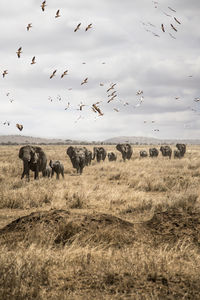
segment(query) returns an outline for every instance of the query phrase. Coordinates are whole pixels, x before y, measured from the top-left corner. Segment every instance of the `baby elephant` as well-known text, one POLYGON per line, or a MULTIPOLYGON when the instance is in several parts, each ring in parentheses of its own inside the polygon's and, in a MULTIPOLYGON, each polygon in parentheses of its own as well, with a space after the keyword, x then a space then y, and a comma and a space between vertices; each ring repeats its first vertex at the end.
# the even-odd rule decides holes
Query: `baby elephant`
POLYGON ((63 164, 59 163, 61 162, 57 160, 58 161, 53 161, 51 159, 49 165, 52 169, 51 177, 53 177, 55 171, 56 175, 56 179, 60 179, 59 178, 60 173, 64 179, 64 168, 63 164))
POLYGON ((45 170, 44 171, 44 177, 46 177, 50 178, 52 171, 51 167, 47 166, 45 170))

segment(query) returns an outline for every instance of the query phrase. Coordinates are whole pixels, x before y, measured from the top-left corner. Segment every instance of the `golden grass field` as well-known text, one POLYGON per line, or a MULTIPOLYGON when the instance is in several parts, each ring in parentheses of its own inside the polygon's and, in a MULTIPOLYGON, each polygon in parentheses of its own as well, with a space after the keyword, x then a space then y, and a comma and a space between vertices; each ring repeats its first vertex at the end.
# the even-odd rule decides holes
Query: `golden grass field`
POLYGON ((114 150, 118 156, 117 162, 92 162, 91 166, 84 168, 83 175, 77 175, 66 153, 66 146, 42 146, 48 159, 59 160, 65 165, 65 178, 60 180, 43 178, 34 181, 32 171, 30 183, 20 179, 23 163, 18 157, 20 146, 0 146, 0 295, 0 299, 118 299, 200 299, 200 197, 200 146, 188 146, 185 157, 180 160, 164 158, 160 153, 158 158, 139 158, 139 151, 149 146, 133 146, 133 156, 131 160, 124 163, 119 152, 115 150, 115 146, 104 146, 108 150, 114 150), (14 222, 17 218, 27 216, 14 222))

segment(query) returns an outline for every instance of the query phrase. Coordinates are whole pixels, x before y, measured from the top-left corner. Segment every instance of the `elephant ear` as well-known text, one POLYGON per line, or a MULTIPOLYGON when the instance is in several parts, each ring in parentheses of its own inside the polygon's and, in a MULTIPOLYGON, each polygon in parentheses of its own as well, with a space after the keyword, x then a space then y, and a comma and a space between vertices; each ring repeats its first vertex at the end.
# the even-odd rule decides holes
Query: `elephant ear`
POLYGON ((31 155, 31 149, 34 148, 29 145, 27 145, 22 147, 21 147, 19 151, 19 158, 23 160, 25 151, 26 153, 29 152, 30 152, 31 155))
POLYGON ((19 158, 22 159, 23 159, 24 147, 21 147, 19 151, 19 158))
POLYGON ((72 146, 68 147, 68 148, 66 152, 69 157, 72 157, 74 153, 74 148, 75 147, 72 146))
POLYGON ((122 145, 121 144, 117 144, 116 149, 121 152, 122 150, 122 145))

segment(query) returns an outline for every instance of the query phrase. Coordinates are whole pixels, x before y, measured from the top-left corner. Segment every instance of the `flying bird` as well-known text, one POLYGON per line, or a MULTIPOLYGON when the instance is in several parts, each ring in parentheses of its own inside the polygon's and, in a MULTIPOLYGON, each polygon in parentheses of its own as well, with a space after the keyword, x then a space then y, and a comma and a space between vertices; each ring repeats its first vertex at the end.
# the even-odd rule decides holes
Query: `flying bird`
POLYGON ((85 31, 87 31, 92 28, 92 23, 90 24, 86 27, 85 31))
POLYGON ((103 116, 103 114, 100 109, 95 103, 94 105, 93 103, 92 108, 94 112, 98 112, 100 116, 103 116))
POLYGON ((82 111, 83 107, 86 106, 86 105, 81 102, 81 104, 79 104, 79 110, 82 111))
POLYGON ((172 9, 174 8, 168 7, 171 11, 176 12, 176 10, 172 9))
POLYGON ((55 17, 56 18, 60 17, 60 10, 57 10, 55 17))
POLYGON ((174 19, 178 24, 182 24, 181 23, 175 16, 174 19))
POLYGON ((153 27, 157 27, 155 25, 149 22, 148 23, 149 25, 153 27))
POLYGON ((36 63, 35 60, 35 55, 32 59, 31 65, 32 63, 32 65, 36 63))
POLYGON ((57 71, 58 70, 54 70, 50 77, 51 80, 55 75, 55 74, 57 71))
POLYGON ((102 62, 102 64, 107 64, 104 62, 102 62))
POLYGON ((9 127, 10 123, 9 121, 6 121, 2 124, 4 125, 8 125, 9 127))
POLYGON ((102 83, 100 83, 100 86, 104 86, 104 84, 102 83))
POLYGON ((174 24, 170 24, 173 29, 173 30, 177 32, 177 29, 172 25, 174 24))
POLYGON ((115 83, 114 85, 113 83, 109 89, 107 89, 107 93, 108 92, 112 89, 114 89, 114 86, 117 84, 115 83))
POLYGON ((88 82, 88 78, 86 78, 82 81, 81 85, 86 84, 88 82))
POLYGON ((163 24, 161 24, 161 28, 164 33, 165 31, 165 29, 163 24))
POLYGON ((80 29, 81 24, 80 22, 74 30, 74 32, 75 32, 80 29))
POLYGON ((63 72, 61 76, 62 79, 65 75, 67 75, 68 70, 67 70, 63 72))
POLYGON ((138 90, 136 93, 136 95, 140 95, 143 94, 143 90, 138 90))
POLYGON ((46 1, 43 1, 41 5, 42 11, 44 11, 46 6, 46 1))
POLYGON ((12 103, 14 100, 12 99, 8 100, 12 103))
POLYGON ((170 33, 168 34, 174 39, 176 39, 176 37, 175 37, 170 33))
POLYGON ((8 70, 4 70, 2 75, 4 79, 5 75, 9 74, 8 73, 8 70))
POLYGON ((22 47, 19 47, 19 48, 16 53, 17 53, 18 58, 20 58, 22 51, 22 47))
POLYGON ((66 110, 69 108, 70 104, 70 103, 69 101, 65 109, 66 110))
POLYGON ((173 16, 170 15, 165 12, 163 12, 166 16, 171 17, 173 16))
POLYGON ((111 98, 106 102, 109 103, 114 100, 114 98, 118 95, 113 95, 115 96, 111 96, 113 97, 111 98))
POLYGON ((109 95, 107 96, 110 97, 111 97, 115 95, 116 91, 114 91, 109 95))
POLYGON ((117 112, 119 112, 119 110, 115 108, 113 109, 117 112))
POLYGON ((23 129, 23 125, 19 124, 16 124, 16 126, 21 132, 23 129))
POLYGON ((152 1, 154 5, 154 8, 157 8, 158 2, 156 1, 152 1))
POLYGON ((32 23, 29 23, 27 26, 27 31, 31 30, 29 29, 32 28, 32 23))
POLYGON ((62 99, 60 95, 57 95, 57 98, 60 102, 62 99))

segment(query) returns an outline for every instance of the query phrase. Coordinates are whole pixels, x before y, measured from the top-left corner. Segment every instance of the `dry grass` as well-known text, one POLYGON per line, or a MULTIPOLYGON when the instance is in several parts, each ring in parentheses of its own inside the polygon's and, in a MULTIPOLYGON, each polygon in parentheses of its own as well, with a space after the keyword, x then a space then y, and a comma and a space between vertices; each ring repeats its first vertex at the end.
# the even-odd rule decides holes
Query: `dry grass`
MULTIPOLYGON (((72 167, 64 146, 43 146, 49 160, 61 160, 65 168, 65 178, 61 180, 41 178, 35 182, 32 175, 30 183, 21 180, 22 162, 18 157, 19 146, 1 146, 0 150, 0 228, 5 228, 0 230, 0 299, 95 299, 164 299, 200 299, 200 281, 199 276, 200 260, 199 256, 200 244, 200 184, 200 149, 197 145, 189 147, 184 159, 177 160, 160 157, 154 159, 148 158, 139 159, 139 151, 148 147, 134 147, 134 154, 131 160, 123 163, 118 153, 118 162, 93 163, 84 169, 83 175, 79 176, 72 167), (23 216, 27 216, 12 223, 11 222, 23 216)), ((115 146, 105 146, 109 151, 113 150, 115 146)))

